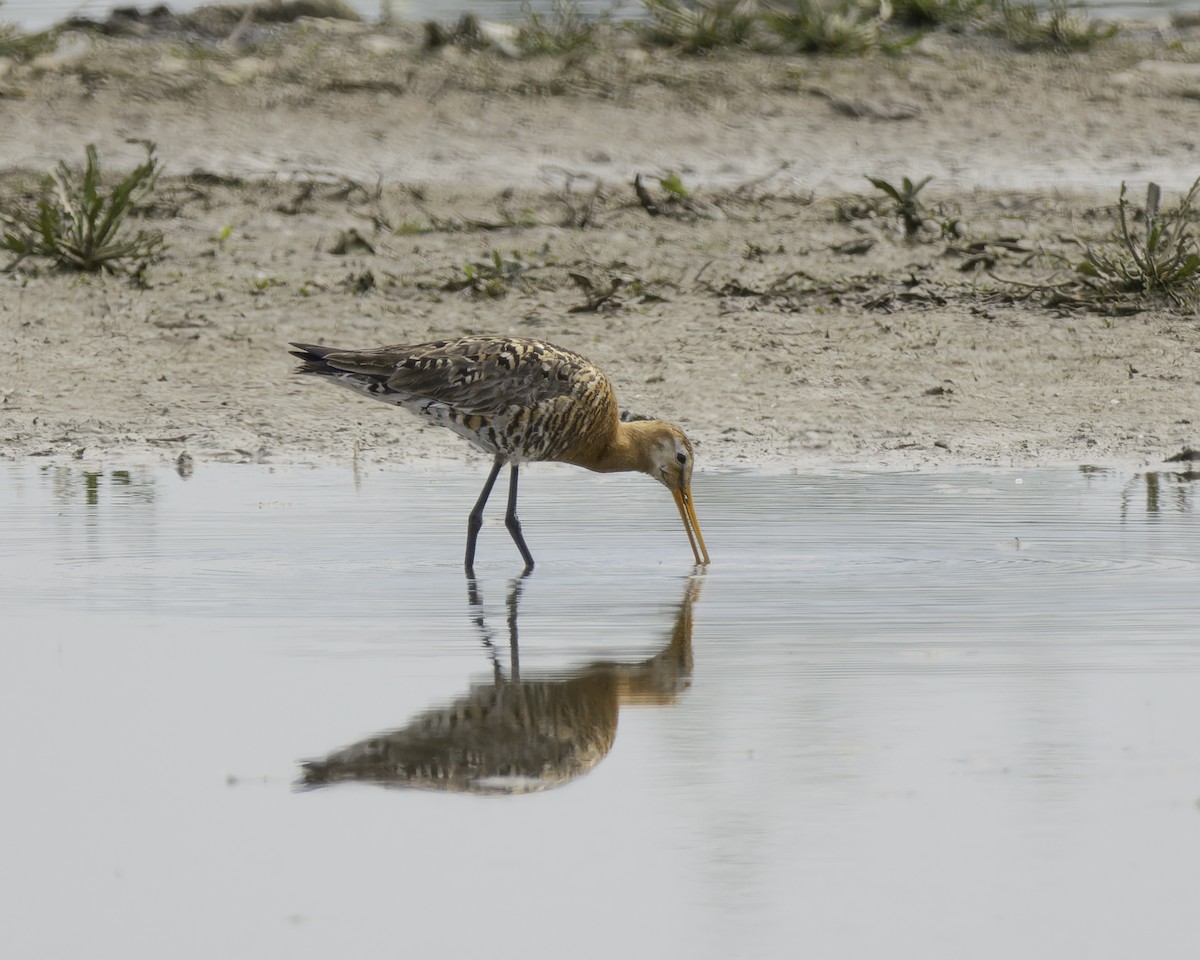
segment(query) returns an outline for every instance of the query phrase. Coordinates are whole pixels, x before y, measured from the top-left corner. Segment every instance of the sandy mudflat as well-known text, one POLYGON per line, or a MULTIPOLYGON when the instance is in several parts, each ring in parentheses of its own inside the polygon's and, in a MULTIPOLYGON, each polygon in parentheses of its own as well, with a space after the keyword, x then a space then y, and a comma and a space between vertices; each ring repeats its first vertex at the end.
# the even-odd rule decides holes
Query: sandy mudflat
POLYGON ((1147 31, 1078 56, 1016 54, 961 36, 931 36, 908 56, 850 60, 730 54, 704 59, 616 50, 568 62, 463 52, 422 53, 416 31, 384 32, 363 26, 298 23, 241 50, 173 37, 102 39, 71 33, 42 61, 0 69, 0 189, 12 197, 60 158, 78 161, 91 141, 112 170, 137 161, 130 136, 154 140, 167 172, 141 226, 163 231, 170 246, 141 289, 122 276, 83 276, 29 268, 0 276, 0 320, 7 356, 0 388, 0 458, 156 463, 178 458, 304 463, 351 459, 398 462, 468 456, 466 445, 396 410, 290 377, 289 339, 363 347, 483 331, 541 337, 581 351, 606 367, 627 408, 678 420, 696 439, 702 464, 792 467, 1080 464, 1149 465, 1200 443, 1200 326, 1194 312, 1152 306, 1129 314, 1090 310, 1026 291, 1111 232, 1120 181, 1139 199, 1152 178, 1173 202, 1200 172, 1200 38, 1147 31), (892 216, 874 216, 855 196, 878 197, 863 175, 935 177, 924 193, 931 221, 917 242, 905 243, 892 216), (651 216, 636 200, 631 180, 673 172, 693 191, 693 207, 651 216), (514 275, 493 291, 456 290, 467 263, 491 264, 495 250, 514 275), (613 295, 593 310, 579 277, 613 295), (938 224, 955 220, 959 236, 943 235, 938 224))

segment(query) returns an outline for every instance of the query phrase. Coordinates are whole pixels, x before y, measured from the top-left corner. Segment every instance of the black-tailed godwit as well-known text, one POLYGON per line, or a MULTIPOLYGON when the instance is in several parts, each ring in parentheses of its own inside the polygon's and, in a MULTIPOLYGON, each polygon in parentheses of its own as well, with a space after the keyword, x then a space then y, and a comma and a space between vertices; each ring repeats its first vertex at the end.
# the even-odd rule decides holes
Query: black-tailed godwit
POLYGON ((611 381, 591 362, 570 351, 536 339, 479 336, 357 350, 293 343, 293 355, 303 361, 296 373, 313 374, 382 401, 400 406, 454 431, 494 457, 493 467, 469 516, 465 560, 466 572, 472 577, 477 538, 485 505, 503 464, 511 465, 505 523, 529 571, 534 567, 516 512, 519 467, 526 461, 561 461, 599 472, 640 471, 663 483, 674 497, 697 564, 710 563, 694 509, 691 488, 694 454, 691 442, 677 425, 657 420, 622 421, 611 381))

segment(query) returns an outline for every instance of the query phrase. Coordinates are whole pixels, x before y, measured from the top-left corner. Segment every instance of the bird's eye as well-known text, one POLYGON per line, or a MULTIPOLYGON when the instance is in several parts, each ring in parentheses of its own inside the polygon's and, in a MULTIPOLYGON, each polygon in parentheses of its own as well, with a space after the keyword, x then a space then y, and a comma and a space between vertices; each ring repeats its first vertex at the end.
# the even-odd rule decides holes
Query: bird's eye
POLYGON ((681 466, 686 465, 687 461, 687 455, 681 452, 677 453, 676 460, 681 466))

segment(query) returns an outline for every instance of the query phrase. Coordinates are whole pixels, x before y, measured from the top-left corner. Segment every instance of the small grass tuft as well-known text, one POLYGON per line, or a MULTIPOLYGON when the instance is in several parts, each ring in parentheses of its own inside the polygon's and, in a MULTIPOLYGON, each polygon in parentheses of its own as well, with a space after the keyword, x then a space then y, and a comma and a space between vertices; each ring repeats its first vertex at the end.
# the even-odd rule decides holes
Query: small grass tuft
POLYGON ((644 38, 652 45, 673 47, 685 53, 702 53, 725 47, 753 46, 762 20, 761 12, 755 0, 643 0, 649 22, 642 28, 644 38))
POLYGON ((658 178, 660 186, 669 194, 681 200, 687 199, 690 195, 690 190, 686 187, 678 173, 671 171, 666 175, 658 178))
POLYGON ((1132 294, 1164 297, 1179 306, 1196 299, 1200 289, 1200 246, 1193 231, 1198 216, 1197 203, 1200 198, 1200 179, 1197 179, 1175 208, 1165 212, 1160 209, 1161 191, 1157 184, 1149 183, 1140 231, 1129 209, 1126 184, 1121 184, 1118 205, 1118 228, 1108 242, 1100 246, 1086 246, 1083 260, 1074 268, 1085 286, 1099 299, 1119 298, 1132 294))
POLYGON ((523 277, 529 266, 520 259, 520 255, 515 252, 512 259, 505 259, 498 250, 493 249, 490 262, 470 263, 465 264, 462 269, 462 276, 456 276, 442 285, 442 289, 449 291, 459 291, 468 290, 474 296, 480 296, 490 299, 503 299, 514 286, 523 284, 523 277))
POLYGON ((915 240, 925 222, 925 208, 919 198, 920 191, 931 181, 932 177, 928 176, 915 183, 908 177, 903 177, 900 188, 883 179, 867 176, 872 185, 884 193, 892 202, 890 213, 900 219, 903 225, 905 240, 915 240))
POLYGON ((517 46, 525 55, 554 55, 573 54, 592 47, 597 43, 602 27, 602 21, 589 17, 582 12, 576 0, 553 0, 551 11, 545 14, 535 11, 527 1, 521 4, 526 21, 518 28, 517 46))
POLYGON ((136 272, 144 272, 145 265, 166 247, 161 232, 140 230, 128 237, 122 230, 126 217, 154 191, 161 166, 154 154, 155 145, 148 141, 137 141, 146 149, 146 159, 107 192, 102 189, 100 164, 94 144, 86 146, 86 163, 82 172, 76 172, 61 160, 56 171, 48 176, 41 195, 32 210, 18 210, 12 215, 0 213, 0 248, 16 255, 8 270, 29 256, 49 259, 63 267, 87 272, 114 271, 128 261, 136 272))
POLYGON ((1120 30, 1115 24, 1105 24, 1071 12, 1064 0, 1052 0, 1048 8, 1031 2, 1013 3, 1008 0, 1001 0, 1000 13, 996 29, 1016 49, 1024 51, 1051 50, 1065 52, 1090 50, 1099 43, 1113 38, 1120 30))
POLYGON ((45 53, 52 51, 57 45, 58 31, 54 29, 39 32, 27 33, 11 23, 0 21, 0 58, 4 58, 20 63, 28 62, 45 53))
POLYGON ((844 0, 833 5, 823 3, 819 0, 792 0, 784 6, 768 9, 762 19, 786 50, 793 52, 849 55, 866 53, 880 49, 880 28, 882 21, 877 8, 870 9, 852 0, 844 0))

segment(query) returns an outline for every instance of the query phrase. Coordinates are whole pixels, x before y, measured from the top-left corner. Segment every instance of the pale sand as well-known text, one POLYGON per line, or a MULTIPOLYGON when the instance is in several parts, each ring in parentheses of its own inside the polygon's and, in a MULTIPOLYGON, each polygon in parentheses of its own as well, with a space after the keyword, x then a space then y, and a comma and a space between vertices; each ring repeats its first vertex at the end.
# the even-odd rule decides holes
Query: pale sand
MULTIPOLYGON (((0 386, 0 457, 132 463, 220 460, 405 462, 471 457, 462 441, 389 407, 291 377, 289 339, 358 347, 480 332, 537 336, 580 351, 606 368, 627 408, 676 420, 693 435, 703 467, 747 464, 770 469, 1060 464, 1152 465, 1200 441, 1200 334, 1195 317, 1159 308, 1118 317, 992 295, 1006 289, 987 273, 960 273, 970 242, 1015 237, 1023 248, 1080 257, 1074 238, 1105 235, 1122 178, 1138 199, 1154 178, 1172 201, 1200 172, 1200 71, 1155 66, 1196 57, 1197 44, 1128 39, 1077 57, 1016 55, 952 37, 931 38, 910 56, 855 61, 728 54, 708 61, 632 53, 591 58, 575 65, 478 55, 421 56, 411 41, 358 28, 300 28, 269 57, 193 51, 174 41, 67 41, 51 61, 0 74, 0 186, 12 187, 94 142, 111 170, 138 159, 125 137, 152 138, 167 166, 154 219, 132 223, 163 230, 171 247, 142 291, 123 278, 20 271, 0 277, 0 320, 8 353, 0 386), (863 175, 936 177, 923 195, 943 218, 960 218, 963 240, 904 243, 890 221, 840 219, 838 205, 849 194, 876 195, 863 175), (707 206, 698 218, 651 217, 635 201, 632 177, 677 171, 707 206), (438 288, 496 251, 530 268, 500 300, 438 288), (623 281, 607 310, 571 313, 587 299, 570 274, 623 281), (376 250, 331 253, 340 232, 355 228, 376 250), (239 185, 188 181, 192 169, 247 178, 239 185), (598 181, 602 186, 587 229, 561 225, 584 210, 598 181), (360 295, 342 282, 370 272, 376 286, 360 295), (875 243, 859 254, 832 249, 864 238, 875 243)), ((1031 283, 1052 274, 1051 263, 994 247, 996 276, 1031 283)))

